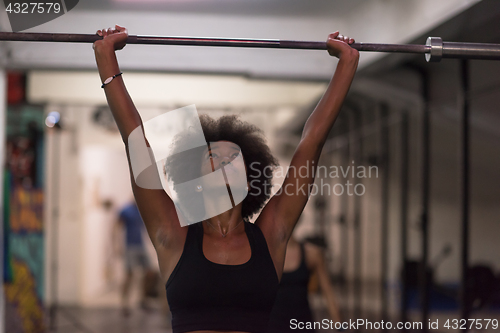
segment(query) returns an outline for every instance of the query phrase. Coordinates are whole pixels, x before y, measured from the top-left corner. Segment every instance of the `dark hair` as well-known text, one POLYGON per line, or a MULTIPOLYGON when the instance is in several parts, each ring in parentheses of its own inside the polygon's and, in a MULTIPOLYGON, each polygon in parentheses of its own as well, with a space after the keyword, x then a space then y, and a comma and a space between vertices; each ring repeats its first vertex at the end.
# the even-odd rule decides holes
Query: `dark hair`
MULTIPOLYGON (((247 181, 252 183, 248 190, 248 194, 242 204, 242 217, 247 220, 260 211, 266 201, 270 196, 272 184, 272 170, 279 164, 270 151, 265 141, 262 130, 252 124, 242 121, 235 115, 228 115, 215 119, 205 114, 199 117, 206 142, 229 141, 239 146, 241 150, 247 171, 247 181)), ((196 192, 195 188, 179 190, 176 185, 201 177, 201 155, 207 147, 202 147, 185 150, 183 146, 189 142, 196 134, 188 130, 178 134, 173 141, 172 154, 166 161, 165 170, 173 184, 178 197, 185 207, 202 206, 203 195, 196 192), (185 161, 199 161, 199 164, 185 161)))

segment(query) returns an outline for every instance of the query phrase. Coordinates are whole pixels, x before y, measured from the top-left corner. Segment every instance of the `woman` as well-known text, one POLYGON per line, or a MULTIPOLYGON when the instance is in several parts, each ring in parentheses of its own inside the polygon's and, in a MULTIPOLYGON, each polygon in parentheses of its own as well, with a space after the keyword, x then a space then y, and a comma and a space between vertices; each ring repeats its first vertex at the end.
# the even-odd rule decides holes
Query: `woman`
MULTIPOLYGON (((334 322, 341 322, 340 312, 334 296, 334 291, 325 264, 323 251, 320 247, 307 242, 299 242, 292 236, 289 241, 287 247, 283 273, 279 289, 271 315, 269 326, 268 333, 283 333, 300 331, 301 332, 316 332, 313 325, 314 320, 308 299, 309 283, 312 276, 316 277, 323 296, 324 296, 330 317, 334 322)), ((324 318, 321 318, 316 321, 321 322, 324 318)))
MULTIPOLYGON (((138 186, 132 178, 132 188, 142 217, 157 253, 161 274, 167 285, 167 294, 172 314, 173 333, 190 332, 265 332, 269 315, 283 270, 287 243, 309 197, 307 187, 314 182, 313 169, 317 164, 322 148, 339 112, 357 68, 359 53, 348 45, 355 41, 336 32, 329 35, 327 42, 329 54, 339 58, 336 71, 322 99, 305 124, 302 137, 291 162, 291 169, 309 168, 306 177, 301 177, 302 173, 289 172, 282 186, 285 190, 279 192, 268 201, 254 224, 246 222, 242 213, 245 202, 252 199, 251 193, 240 203, 220 214, 188 227, 181 227, 175 204, 165 191, 145 189, 138 186)), ((133 130, 142 124, 141 118, 126 90, 116 58, 115 51, 124 48, 128 35, 127 29, 116 25, 114 29, 100 30, 96 33, 104 38, 94 43, 96 61, 107 99, 125 145, 130 164, 128 137, 133 130)), ((216 157, 209 149, 199 158, 209 162, 213 171, 231 162, 236 145, 224 137, 219 137, 216 157)), ((245 160, 245 166, 253 161, 245 160)), ((243 159, 247 153, 242 149, 243 159)), ((223 127, 220 123, 217 128, 223 127)))

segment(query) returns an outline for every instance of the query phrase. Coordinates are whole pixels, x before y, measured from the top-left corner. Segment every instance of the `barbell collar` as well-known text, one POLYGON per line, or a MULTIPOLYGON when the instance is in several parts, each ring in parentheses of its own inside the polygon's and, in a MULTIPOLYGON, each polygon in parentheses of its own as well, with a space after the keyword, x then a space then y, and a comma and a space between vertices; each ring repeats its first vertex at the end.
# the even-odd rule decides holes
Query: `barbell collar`
POLYGON ((443 55, 443 42, 441 38, 439 37, 428 37, 425 45, 430 47, 430 52, 425 54, 425 58, 427 62, 438 62, 442 59, 443 55))

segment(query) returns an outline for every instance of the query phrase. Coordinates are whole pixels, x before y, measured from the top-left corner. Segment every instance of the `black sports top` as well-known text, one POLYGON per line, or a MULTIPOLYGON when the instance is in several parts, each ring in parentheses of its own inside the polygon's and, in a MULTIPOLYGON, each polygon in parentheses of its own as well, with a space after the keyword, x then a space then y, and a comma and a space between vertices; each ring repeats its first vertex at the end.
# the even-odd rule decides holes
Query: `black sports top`
POLYGON ((259 227, 252 223, 244 222, 245 230, 251 249, 251 258, 246 263, 237 265, 228 265, 218 264, 208 260, 203 253, 203 227, 201 223, 190 225, 188 231, 182 255, 167 282, 166 287, 168 301, 172 315, 172 325, 173 333, 189 332, 200 330, 226 330, 259 333, 265 332, 268 324, 270 313, 274 303, 279 284, 277 274, 264 237, 259 227))
POLYGON ((290 320, 295 319, 299 322, 312 322, 313 319, 308 300, 308 285, 310 274, 306 264, 304 244, 300 244, 302 258, 299 266, 295 271, 283 273, 275 303, 271 315, 268 332, 269 333, 307 332, 315 332, 315 330, 301 329, 292 329, 290 326, 290 320))

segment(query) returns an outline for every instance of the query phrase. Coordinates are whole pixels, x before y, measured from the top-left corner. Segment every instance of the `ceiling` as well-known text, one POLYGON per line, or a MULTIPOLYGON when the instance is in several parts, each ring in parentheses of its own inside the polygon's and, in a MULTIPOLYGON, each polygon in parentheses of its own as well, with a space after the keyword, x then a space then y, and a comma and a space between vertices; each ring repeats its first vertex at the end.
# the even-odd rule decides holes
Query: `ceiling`
MULTIPOLYGON (((29 30, 35 32, 93 33, 100 28, 105 28, 117 23, 128 28, 131 34, 144 35, 276 39, 323 41, 331 31, 338 30, 359 42, 382 43, 407 43, 479 2, 479 0, 441 0, 437 3, 432 0, 210 0, 82 0, 69 13, 29 30)), ((325 51, 198 47, 178 46, 130 45, 118 55, 122 70, 174 73, 200 73, 242 75, 260 78, 314 80, 329 80, 336 64, 336 59, 329 56, 325 51)), ((89 45, 73 43, 42 43, 0 42, 0 67, 28 70, 41 69, 95 70, 95 60, 89 45)), ((360 69, 384 57, 384 53, 362 52, 359 65, 360 69)), ((10 28, 5 12, 0 12, 0 28, 6 31, 10 28)))
POLYGON ((128 10, 135 11, 139 10, 144 11, 179 13, 238 15, 251 16, 307 16, 340 17, 349 14, 358 6, 364 3, 366 0, 316 0, 312 1, 300 0, 81 0, 74 10, 128 10))

